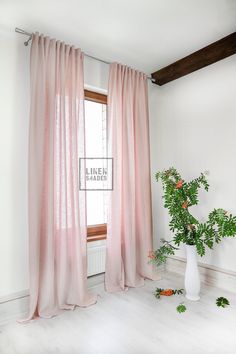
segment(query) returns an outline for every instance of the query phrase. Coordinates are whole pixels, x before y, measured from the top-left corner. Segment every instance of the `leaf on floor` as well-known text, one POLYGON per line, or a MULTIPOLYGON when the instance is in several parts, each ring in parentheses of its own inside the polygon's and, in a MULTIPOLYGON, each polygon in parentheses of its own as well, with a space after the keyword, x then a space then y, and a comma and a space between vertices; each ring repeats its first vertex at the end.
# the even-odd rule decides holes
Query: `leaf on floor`
POLYGON ((184 313, 187 309, 185 305, 183 304, 185 303, 180 303, 176 308, 177 312, 180 313, 184 313))
POLYGON ((219 308, 220 307, 224 308, 230 305, 230 303, 228 299, 223 297, 220 297, 216 299, 216 304, 219 308))

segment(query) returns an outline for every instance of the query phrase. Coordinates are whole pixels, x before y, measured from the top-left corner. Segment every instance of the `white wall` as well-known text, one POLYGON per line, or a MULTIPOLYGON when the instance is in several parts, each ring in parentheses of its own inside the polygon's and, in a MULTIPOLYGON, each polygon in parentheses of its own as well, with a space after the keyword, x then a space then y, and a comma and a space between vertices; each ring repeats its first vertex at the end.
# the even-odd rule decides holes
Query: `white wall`
MULTIPOLYGON (((1 55, 0 76, 0 142, 1 146, 0 151, 1 160, 0 167, 0 249, 0 298, 18 292, 23 291, 29 288, 28 277, 28 231, 27 208, 27 175, 28 153, 28 134, 29 112, 29 57, 30 47, 23 46, 24 37, 11 31, 2 29, 0 32, 0 51, 1 55)), ((85 86, 103 91, 107 89, 108 71, 108 66, 104 64, 85 57, 85 86)))
POLYGON ((0 77, 0 142, 1 146, 0 181, 0 288, 0 296, 6 295, 28 287, 28 253, 27 230, 27 163, 28 149, 27 145, 28 141, 29 93, 28 51, 24 46, 17 36, 8 32, 1 31, 0 36, 0 50, 1 54, 0 77))
MULTIPOLYGON (((200 192, 200 204, 191 211, 203 221, 213 208, 223 207, 236 215, 236 57, 235 55, 161 87, 150 85, 150 121, 151 143, 151 154, 153 185, 153 211, 154 217, 155 245, 160 237, 170 238, 167 212, 163 207, 161 198, 162 192, 160 186, 155 182, 154 173, 159 170, 165 169, 171 166, 175 166, 186 180, 197 177, 201 172, 209 170, 210 189, 208 193, 200 192)), ((214 251, 209 251, 201 261, 208 264, 228 270, 236 271, 236 239, 225 239, 221 244, 216 246, 214 251)), ((183 247, 176 255, 184 257, 183 247)))
POLYGON ((106 93, 107 91, 108 82, 109 66, 106 64, 85 56, 84 61, 84 76, 85 86, 88 90, 89 88, 98 92, 102 92, 106 93))

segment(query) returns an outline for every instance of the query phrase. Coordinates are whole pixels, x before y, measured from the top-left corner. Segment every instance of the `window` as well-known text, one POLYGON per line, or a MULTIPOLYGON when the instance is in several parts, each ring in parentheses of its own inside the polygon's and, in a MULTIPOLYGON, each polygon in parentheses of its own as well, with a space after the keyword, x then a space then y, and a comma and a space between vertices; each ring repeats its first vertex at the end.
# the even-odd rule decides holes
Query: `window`
MULTIPOLYGON (((85 90, 85 129, 86 151, 86 158, 99 158, 107 156, 107 95, 85 90)), ((107 191, 87 191, 87 232, 87 240, 90 241, 105 239, 107 230, 106 226, 107 220, 107 191)))

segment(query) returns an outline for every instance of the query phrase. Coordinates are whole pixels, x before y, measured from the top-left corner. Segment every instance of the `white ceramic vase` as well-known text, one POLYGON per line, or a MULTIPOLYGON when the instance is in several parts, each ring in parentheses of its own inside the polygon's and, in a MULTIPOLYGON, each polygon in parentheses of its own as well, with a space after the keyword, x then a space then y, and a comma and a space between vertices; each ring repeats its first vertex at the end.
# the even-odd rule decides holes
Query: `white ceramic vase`
POLYGON ((186 245, 186 255, 187 259, 185 275, 185 284, 186 298, 193 301, 196 301, 200 299, 200 279, 198 267, 197 262, 197 256, 196 247, 193 245, 186 245))

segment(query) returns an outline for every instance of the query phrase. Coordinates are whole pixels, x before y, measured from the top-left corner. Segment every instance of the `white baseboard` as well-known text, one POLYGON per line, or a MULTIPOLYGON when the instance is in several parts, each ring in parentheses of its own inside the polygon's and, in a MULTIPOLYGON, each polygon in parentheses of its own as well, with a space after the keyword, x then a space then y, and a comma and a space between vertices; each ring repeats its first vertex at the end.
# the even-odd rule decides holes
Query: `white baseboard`
MULTIPOLYGON (((28 312, 29 302, 29 289, 20 291, 7 296, 1 297, 0 300, 0 325, 4 325, 10 322, 26 317, 28 312)), ((102 284, 104 284, 104 273, 88 277, 88 288, 92 289, 92 288, 102 284)))
POLYGON ((3 298, 1 298, 0 309, 0 325, 3 325, 8 323, 9 322, 13 321, 18 320, 27 316, 29 305, 29 298, 28 291, 26 290, 24 291, 12 294, 5 302, 3 302, 3 298))
POLYGON ((25 289, 27 290, 24 290, 16 292, 13 293, 5 296, 1 296, 0 299, 0 306, 3 303, 19 299, 25 297, 27 297, 29 294, 29 289, 25 289))
MULTIPOLYGON (((224 289, 229 291, 236 292, 236 272, 231 271, 222 269, 214 266, 212 266, 199 262, 198 264, 200 275, 201 281, 206 284, 224 289)), ((166 266, 166 271, 174 272, 180 274, 184 276, 186 264, 186 259, 179 257, 173 256, 168 258, 166 266)))

